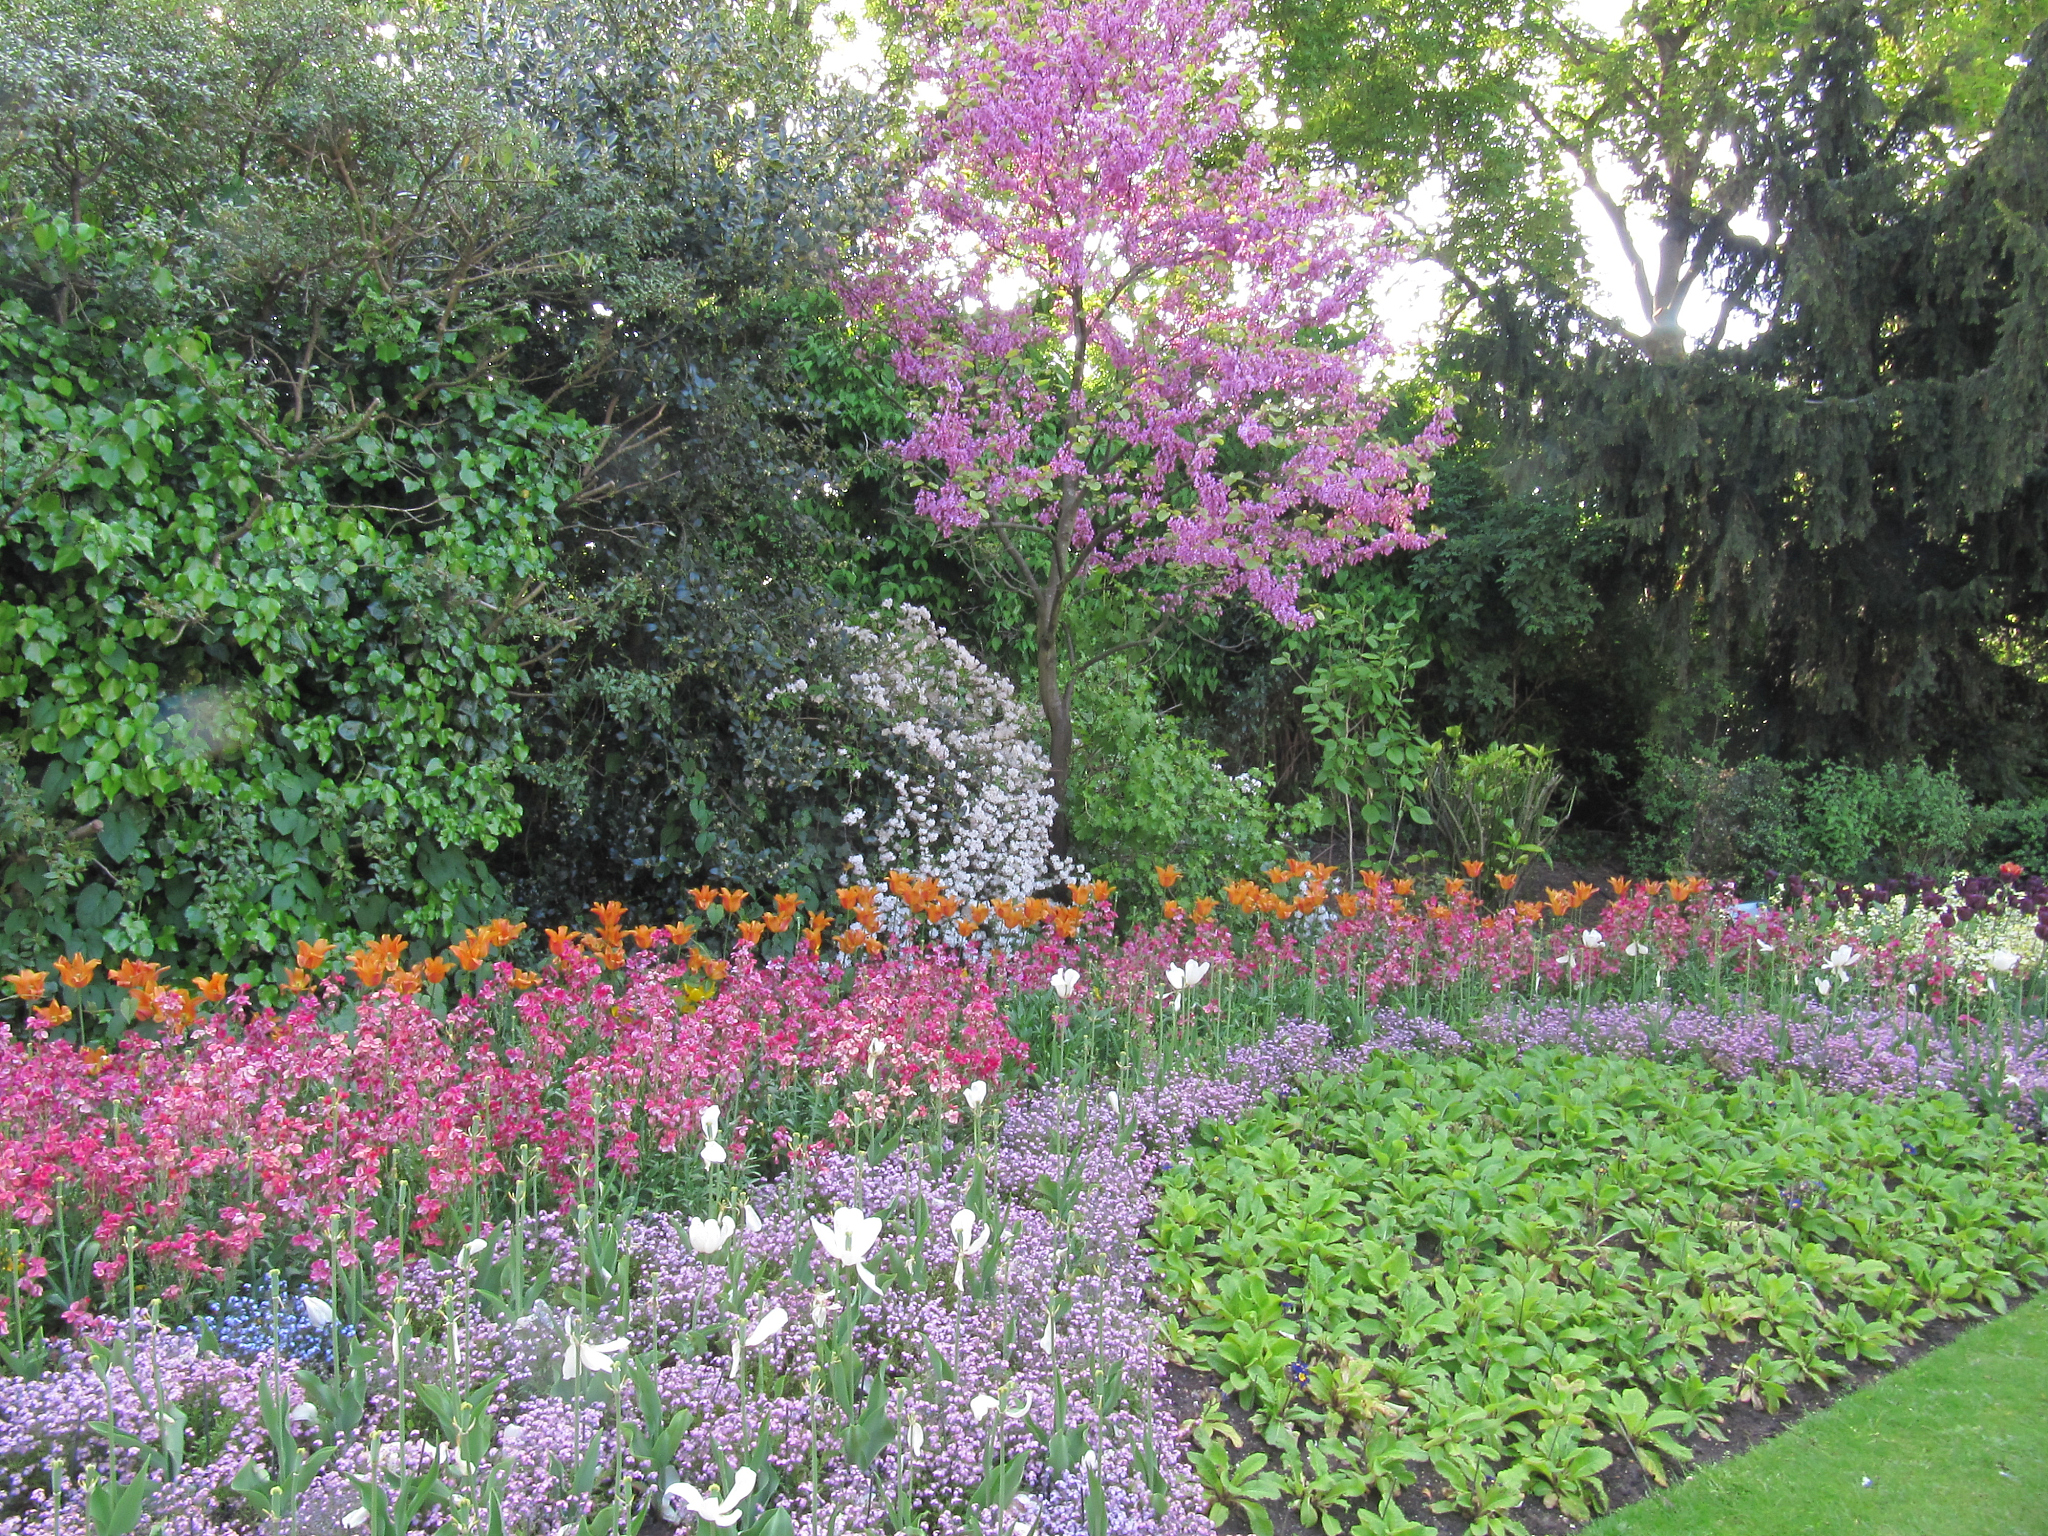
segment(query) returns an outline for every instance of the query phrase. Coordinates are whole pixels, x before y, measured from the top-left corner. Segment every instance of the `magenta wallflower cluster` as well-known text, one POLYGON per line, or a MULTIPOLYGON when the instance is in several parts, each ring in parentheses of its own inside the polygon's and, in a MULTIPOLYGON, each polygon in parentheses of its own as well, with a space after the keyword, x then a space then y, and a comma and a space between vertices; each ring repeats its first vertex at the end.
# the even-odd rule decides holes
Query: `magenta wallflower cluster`
POLYGON ((1123 1090, 1056 1087, 1011 1104, 985 1150, 933 1164, 914 1142, 880 1160, 834 1152, 719 1214, 638 1218, 623 1225, 612 1261, 632 1279, 580 1313, 559 1297, 599 1295, 587 1222, 539 1217, 519 1229, 527 1304, 506 1307, 510 1230, 453 1257, 409 1263, 382 1341, 356 1352, 366 1402, 358 1425, 339 1431, 290 1362, 270 1353, 240 1364, 139 1316, 100 1340, 62 1343, 41 1377, 0 1379, 0 1536, 58 1536, 100 1485, 137 1477, 170 1406, 212 1437, 153 1497, 151 1520, 178 1536, 248 1528, 234 1481, 251 1465, 273 1478, 277 1461, 257 1411, 267 1381, 296 1440, 334 1453, 294 1496, 286 1528, 323 1533, 361 1529, 374 1489, 434 1480, 443 1506, 493 1507, 509 1531, 573 1531, 614 1500, 643 1498, 680 1523, 734 1495, 750 1521, 772 1500, 805 1536, 910 1528, 951 1536, 974 1529, 1193 1534, 1207 1527, 1158 1389, 1160 1359, 1145 1305, 1149 1181, 1202 1120, 1241 1111, 1324 1056, 1324 1031, 1295 1024, 1231 1055, 1225 1069, 1123 1090), (490 1432, 472 1437, 475 1454, 403 1411, 408 1391, 422 1402, 472 1397, 490 1432), (990 1471, 1022 1457, 1030 1464, 989 1505, 990 1471), (78 1432, 97 1419, 138 1443, 124 1452, 78 1432), (874 1394, 885 1430, 870 1444, 852 1436, 874 1394), (686 1429, 652 1459, 652 1442, 677 1423, 686 1429), (855 1384, 849 1411, 834 1400, 835 1381, 855 1384))

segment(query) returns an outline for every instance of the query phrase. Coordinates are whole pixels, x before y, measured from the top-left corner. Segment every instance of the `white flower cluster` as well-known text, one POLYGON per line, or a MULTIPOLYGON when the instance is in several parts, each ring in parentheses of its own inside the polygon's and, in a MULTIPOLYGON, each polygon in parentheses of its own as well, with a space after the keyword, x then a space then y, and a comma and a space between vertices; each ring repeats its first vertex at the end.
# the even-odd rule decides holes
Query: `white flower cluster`
MULTIPOLYGON (((2048 949, 2034 933, 2035 917, 2010 911, 2002 914, 1987 914, 1959 922, 1949 933, 1948 957, 1961 970, 1975 975, 2017 972, 2023 976, 2036 975, 2048 957, 2048 949)), ((1938 925, 1938 917, 1915 905, 1909 912, 1907 900, 1902 895, 1863 911, 1852 909, 1837 915, 1832 926, 1836 931, 1862 939, 1871 946, 1899 937, 1917 948, 1938 925)))
POLYGON ((868 819, 873 862, 856 856, 853 876, 864 880, 898 870, 935 878, 944 889, 969 902, 1023 897, 1054 881, 1081 878, 1081 872, 1053 856, 1051 832, 1055 809, 1048 757, 1035 739, 1032 719, 1011 685, 934 624, 927 609, 887 603, 863 625, 846 627, 858 661, 845 683, 845 693, 891 721, 885 730, 906 748, 898 764, 873 766, 865 772, 888 780, 896 803, 886 816, 868 815, 858 807, 845 818, 850 827, 868 819))

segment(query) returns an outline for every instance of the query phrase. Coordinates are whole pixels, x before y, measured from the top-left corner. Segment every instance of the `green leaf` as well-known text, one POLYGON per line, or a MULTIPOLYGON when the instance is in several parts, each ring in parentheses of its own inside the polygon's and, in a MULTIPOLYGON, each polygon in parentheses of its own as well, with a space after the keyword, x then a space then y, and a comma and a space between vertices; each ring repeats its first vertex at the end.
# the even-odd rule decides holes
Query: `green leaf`
POLYGON ((79 924, 88 930, 102 931, 111 925, 124 904, 124 898, 101 883, 95 882, 88 885, 81 891, 75 908, 79 924))

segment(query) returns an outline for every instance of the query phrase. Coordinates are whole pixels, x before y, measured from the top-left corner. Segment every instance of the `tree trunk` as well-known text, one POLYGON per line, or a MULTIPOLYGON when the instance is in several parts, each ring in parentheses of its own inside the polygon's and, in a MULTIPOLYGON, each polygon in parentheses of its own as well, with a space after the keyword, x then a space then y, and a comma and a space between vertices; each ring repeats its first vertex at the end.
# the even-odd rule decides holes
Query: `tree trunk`
POLYGON ((1039 592, 1035 630, 1038 694, 1049 729, 1049 750, 1053 793, 1056 804, 1052 833, 1054 851, 1063 857, 1071 852, 1071 832, 1067 810, 1073 741, 1071 699, 1060 683, 1058 650, 1059 593, 1050 583, 1039 592))

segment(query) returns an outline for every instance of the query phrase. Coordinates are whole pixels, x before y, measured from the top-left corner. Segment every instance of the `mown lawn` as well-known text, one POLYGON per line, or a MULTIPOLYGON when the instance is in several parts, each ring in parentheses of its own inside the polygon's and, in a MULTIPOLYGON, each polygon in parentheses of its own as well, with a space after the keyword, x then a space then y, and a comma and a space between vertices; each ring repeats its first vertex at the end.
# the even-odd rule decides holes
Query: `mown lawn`
POLYGON ((1857 1532, 1880 1536, 2041 1536, 2048 1531, 2048 1298, 2037 1298, 1796 1425, 1748 1454, 1703 1469, 1672 1490, 1630 1505, 1587 1527, 1584 1536, 1793 1536, 1797 1533, 1857 1532))

